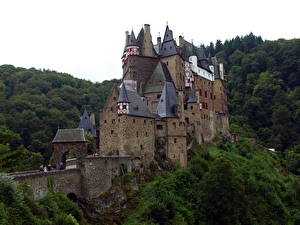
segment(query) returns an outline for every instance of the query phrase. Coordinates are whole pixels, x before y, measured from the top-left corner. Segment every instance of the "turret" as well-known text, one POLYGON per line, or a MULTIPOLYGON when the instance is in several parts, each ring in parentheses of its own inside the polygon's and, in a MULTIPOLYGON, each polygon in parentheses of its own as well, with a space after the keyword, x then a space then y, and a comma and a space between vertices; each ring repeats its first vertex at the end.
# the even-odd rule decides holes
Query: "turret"
POLYGON ((133 55, 139 55, 139 49, 136 38, 135 37, 133 30, 132 29, 130 36, 128 31, 127 30, 125 34, 126 36, 126 41, 125 46, 124 53, 122 57, 122 60, 123 64, 125 63, 128 57, 128 56, 133 55))
POLYGON ((124 83, 123 82, 120 88, 119 97, 117 102, 118 106, 118 113, 119 115, 128 114, 129 112, 129 101, 126 90, 124 83))

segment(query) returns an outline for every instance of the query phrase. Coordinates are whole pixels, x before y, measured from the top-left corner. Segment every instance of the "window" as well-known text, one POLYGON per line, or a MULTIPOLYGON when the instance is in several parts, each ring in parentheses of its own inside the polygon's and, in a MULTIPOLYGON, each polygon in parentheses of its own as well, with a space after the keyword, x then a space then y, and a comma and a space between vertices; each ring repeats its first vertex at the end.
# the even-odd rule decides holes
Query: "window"
POLYGON ((158 130, 162 130, 163 129, 163 125, 159 125, 161 124, 157 125, 156 127, 158 130))
POLYGON ((210 98, 213 99, 213 96, 211 92, 210 94, 210 98))
POLYGON ((146 120, 144 120, 144 124, 146 124, 146 120))
POLYGON ((107 123, 107 120, 104 120, 104 123, 107 123))
POLYGON ((115 124, 115 119, 112 119, 112 124, 115 124))
POLYGON ((202 95, 202 90, 200 88, 199 93, 201 97, 202 95))
POLYGON ((113 97, 113 100, 116 100, 116 97, 113 97))
POLYGON ((133 123, 135 123, 135 119, 133 119, 133 123))
POLYGON ((157 96, 157 98, 158 100, 161 96, 159 93, 157 96))
POLYGON ((168 66, 168 61, 166 61, 166 65, 168 66))
POLYGON ((184 110, 187 110, 188 109, 187 104, 184 104, 184 110))
POLYGON ((140 149, 142 152, 143 148, 143 145, 140 145, 140 149))
POLYGON ((177 123, 173 122, 173 128, 176 128, 176 124, 177 123))
POLYGON ((115 131, 111 130, 111 134, 115 133, 113 132, 115 131))
POLYGON ((111 112, 113 112, 113 107, 110 108, 111 112))
POLYGON ((145 132, 145 136, 148 136, 148 134, 149 133, 145 132))
POLYGON ((177 139, 175 137, 174 139, 174 143, 177 143, 177 139))
POLYGON ((136 137, 140 136, 138 134, 138 130, 136 133, 136 137))
POLYGON ((205 98, 207 98, 207 91, 205 91, 205 98))
POLYGON ((190 106, 190 109, 193 110, 193 106, 190 106))

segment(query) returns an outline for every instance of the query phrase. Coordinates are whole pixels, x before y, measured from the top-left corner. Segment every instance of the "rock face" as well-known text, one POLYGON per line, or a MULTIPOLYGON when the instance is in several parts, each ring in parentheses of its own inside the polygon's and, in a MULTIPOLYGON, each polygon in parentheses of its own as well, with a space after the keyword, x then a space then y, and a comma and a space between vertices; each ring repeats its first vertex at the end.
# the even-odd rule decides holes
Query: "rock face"
POLYGON ((121 224, 121 212, 127 209, 131 203, 129 202, 133 197, 137 195, 139 189, 136 185, 128 186, 124 186, 120 185, 122 186, 117 186, 113 187, 108 191, 93 199, 88 201, 80 202, 81 207, 85 213, 89 220, 102 224, 121 224))

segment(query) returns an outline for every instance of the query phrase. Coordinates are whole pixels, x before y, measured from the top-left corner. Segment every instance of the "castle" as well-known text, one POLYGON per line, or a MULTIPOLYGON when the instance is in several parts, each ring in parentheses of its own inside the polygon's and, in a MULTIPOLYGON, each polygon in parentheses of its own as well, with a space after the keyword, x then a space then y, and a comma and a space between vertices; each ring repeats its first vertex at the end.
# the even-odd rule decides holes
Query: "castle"
POLYGON ((179 46, 173 36, 172 30, 167 26, 163 38, 157 37, 157 43, 153 45, 150 25, 145 24, 136 38, 134 32, 126 32, 125 48, 122 57, 123 78, 120 86, 113 88, 100 115, 100 136, 99 141, 100 153, 104 155, 129 155, 133 157, 133 165, 141 167, 148 166, 150 162, 154 160, 155 151, 163 152, 167 158, 174 162, 179 162, 181 166, 185 167, 187 163, 187 149, 193 139, 201 144, 212 141, 218 132, 224 135, 229 135, 229 130, 226 91, 222 83, 224 79, 224 71, 223 64, 218 62, 216 57, 206 57, 203 49, 193 45, 179 35, 179 46))

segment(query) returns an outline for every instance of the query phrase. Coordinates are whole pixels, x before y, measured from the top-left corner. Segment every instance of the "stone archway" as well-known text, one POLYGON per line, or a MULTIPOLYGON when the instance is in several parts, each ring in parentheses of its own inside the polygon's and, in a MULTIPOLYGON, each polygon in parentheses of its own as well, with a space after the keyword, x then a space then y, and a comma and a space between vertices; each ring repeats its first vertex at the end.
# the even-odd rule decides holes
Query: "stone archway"
POLYGON ((62 163, 63 163, 65 167, 65 157, 67 153, 72 153, 75 157, 77 160, 77 167, 80 167, 80 163, 79 163, 83 158, 87 156, 87 145, 85 142, 73 143, 69 143, 65 142, 67 143, 53 143, 53 158, 57 166, 59 166, 61 162, 62 163))
POLYGON ((52 142, 53 144, 53 158, 58 167, 64 160, 65 159, 63 159, 67 152, 69 152, 73 154, 77 159, 77 167, 80 167, 81 162, 83 158, 87 156, 87 140, 86 140, 84 131, 81 127, 76 129, 58 129, 56 134, 52 142))

